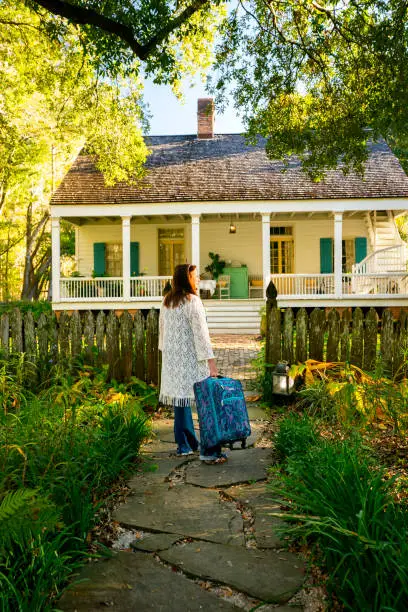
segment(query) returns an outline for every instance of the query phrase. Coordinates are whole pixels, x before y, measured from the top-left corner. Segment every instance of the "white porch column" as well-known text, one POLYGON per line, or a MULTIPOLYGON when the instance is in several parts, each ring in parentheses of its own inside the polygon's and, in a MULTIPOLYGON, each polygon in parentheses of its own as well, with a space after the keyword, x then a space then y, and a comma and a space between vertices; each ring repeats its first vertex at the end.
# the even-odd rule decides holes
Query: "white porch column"
POLYGON ((334 279, 335 297, 341 297, 342 293, 342 233, 343 213, 335 213, 334 216, 334 279))
POLYGON ((268 285, 269 285, 271 273, 270 248, 270 214, 262 214, 262 255, 263 277, 263 293, 264 299, 266 296, 266 290, 268 285))
POLYGON ((197 267, 197 274, 200 275, 200 214, 191 214, 191 247, 192 259, 191 263, 197 267))
POLYGON ((52 302, 60 302, 60 217, 51 217, 51 229, 52 251, 52 272, 51 276, 52 280, 52 302))
POLYGON ((123 268, 122 274, 123 280, 123 301, 130 301, 130 274, 131 270, 130 253, 130 226, 131 216, 123 216, 122 219, 122 246, 123 268))

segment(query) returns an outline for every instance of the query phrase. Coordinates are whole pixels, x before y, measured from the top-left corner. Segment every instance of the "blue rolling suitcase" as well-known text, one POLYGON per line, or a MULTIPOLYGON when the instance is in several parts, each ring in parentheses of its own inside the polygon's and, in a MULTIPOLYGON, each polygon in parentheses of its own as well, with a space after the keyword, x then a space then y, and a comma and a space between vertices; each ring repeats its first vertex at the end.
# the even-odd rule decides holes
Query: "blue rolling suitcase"
POLYGON ((241 382, 230 378, 222 377, 211 377, 194 384, 194 389, 200 428, 200 438, 203 445, 207 448, 218 444, 229 445, 232 450, 234 441, 240 441, 243 449, 246 445, 246 439, 251 432, 248 414, 241 382))

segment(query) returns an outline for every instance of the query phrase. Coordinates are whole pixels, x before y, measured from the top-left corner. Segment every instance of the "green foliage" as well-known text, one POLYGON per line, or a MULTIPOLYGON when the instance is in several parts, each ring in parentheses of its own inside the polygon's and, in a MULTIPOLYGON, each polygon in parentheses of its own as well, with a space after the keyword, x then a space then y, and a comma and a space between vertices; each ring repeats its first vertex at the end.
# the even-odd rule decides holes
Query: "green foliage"
POLYGON ((219 255, 209 251, 209 257, 212 262, 205 267, 205 271, 209 272, 216 281, 222 272, 226 264, 225 261, 221 260, 219 255))
POLYGON ((34 319, 38 319, 39 315, 43 313, 48 314, 52 312, 51 302, 45 300, 41 300, 33 302, 29 301, 25 301, 13 301, 2 303, 0 305, 0 315, 4 313, 11 313, 16 307, 21 311, 22 315, 29 311, 33 312, 34 319))
MULTIPOLYGON (((119 390, 107 385, 101 372, 92 379, 85 370, 76 380, 65 373, 65 383, 62 378, 39 396, 28 394, 18 407, 12 402, 0 411, 0 609, 47 610, 52 609, 52 601, 61 591, 66 581, 86 554, 88 535, 95 523, 95 517, 107 491, 118 476, 130 473, 138 456, 140 445, 150 432, 149 420, 135 392, 139 390, 142 396, 153 391, 134 379, 119 390)), ((8 376, 7 383, 13 383, 13 377, 8 376)))
POLYGON ((319 436, 312 436, 310 419, 284 421, 281 448, 285 456, 285 461, 278 476, 271 486, 271 490, 290 508, 284 516, 293 525, 287 530, 293 537, 304 538, 316 545, 316 553, 329 572, 331 586, 347 610, 369 610, 375 612, 386 610, 405 611, 408 591, 408 515, 405 507, 396 503, 392 494, 393 480, 386 480, 384 470, 378 466, 357 435, 341 441, 329 441, 319 436))
POLYGON ((405 140, 408 133, 408 111, 406 103, 406 85, 408 78, 407 12, 404 0, 358 0, 351 2, 320 3, 295 0, 281 0, 272 3, 259 0, 250 0, 230 12, 222 28, 223 40, 218 46, 216 63, 217 75, 212 88, 220 104, 224 104, 229 91, 233 91, 236 107, 243 113, 251 141, 260 136, 266 137, 266 149, 271 158, 282 159, 284 167, 291 163, 289 156, 297 153, 305 170, 316 180, 320 180, 327 169, 335 169, 340 161, 344 172, 354 169, 362 173, 367 154, 367 142, 379 138, 405 140))
POLYGON ((298 407, 304 409, 307 414, 311 416, 323 418, 327 420, 336 419, 335 402, 328 383, 324 380, 315 380, 311 385, 299 390, 298 395, 299 396, 298 407))
POLYGON ((301 417, 295 414, 291 414, 281 422, 280 427, 275 437, 275 448, 281 458, 287 458, 291 457, 302 456, 308 451, 310 447, 316 444, 318 439, 318 434, 314 422, 307 416, 301 417))

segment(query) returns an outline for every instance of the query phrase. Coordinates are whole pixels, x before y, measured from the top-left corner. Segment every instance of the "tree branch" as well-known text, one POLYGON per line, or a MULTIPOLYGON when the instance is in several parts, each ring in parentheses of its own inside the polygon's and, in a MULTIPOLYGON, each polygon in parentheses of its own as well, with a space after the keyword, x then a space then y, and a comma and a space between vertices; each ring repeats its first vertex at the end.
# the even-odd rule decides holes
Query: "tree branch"
POLYGON ((210 4, 210 0, 195 0, 181 12, 179 14, 175 13, 173 17, 164 27, 160 29, 143 45, 137 41, 131 27, 105 16, 93 9, 71 4, 65 0, 32 0, 38 5, 44 8, 51 13, 65 18, 78 25, 92 25, 110 34, 117 36, 128 45, 139 59, 146 60, 155 50, 170 34, 184 23, 194 14, 208 4, 210 4))

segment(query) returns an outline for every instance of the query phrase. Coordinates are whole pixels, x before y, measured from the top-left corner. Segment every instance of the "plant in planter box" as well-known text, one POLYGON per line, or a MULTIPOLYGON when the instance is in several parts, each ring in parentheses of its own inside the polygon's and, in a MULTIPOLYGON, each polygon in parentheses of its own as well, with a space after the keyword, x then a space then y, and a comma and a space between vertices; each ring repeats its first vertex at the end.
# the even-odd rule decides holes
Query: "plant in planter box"
POLYGON ((212 262, 205 267, 205 271, 209 272, 216 281, 222 272, 226 264, 225 260, 220 260, 220 255, 212 252, 209 252, 209 256, 212 262))

